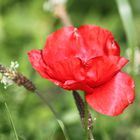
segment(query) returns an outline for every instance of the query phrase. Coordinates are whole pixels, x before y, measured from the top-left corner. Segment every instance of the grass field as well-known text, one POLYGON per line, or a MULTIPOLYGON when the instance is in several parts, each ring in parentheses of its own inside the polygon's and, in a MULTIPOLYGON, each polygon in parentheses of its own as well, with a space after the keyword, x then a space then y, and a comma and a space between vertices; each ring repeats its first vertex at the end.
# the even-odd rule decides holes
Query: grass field
MULTIPOLYGON (((56 86, 52 83, 40 77, 33 69, 28 60, 27 52, 32 49, 40 49, 44 47, 45 40, 49 34, 63 26, 60 20, 54 17, 52 13, 45 10, 44 6, 45 0, 0 0, 0 63, 6 66, 10 65, 11 61, 18 61, 19 65, 18 71, 25 75, 33 81, 58 114, 65 125, 68 134, 71 140, 84 140, 85 135, 79 117, 71 92, 72 91, 66 91, 56 86)), ((106 1, 102 0, 67 0, 67 10, 72 22, 75 26, 79 26, 83 24, 93 24, 101 26, 110 30, 114 35, 121 47, 122 55, 131 60, 124 70, 134 76, 136 87, 136 98, 134 103, 126 109, 124 113, 117 117, 108 117, 100 114, 91 109, 92 116, 97 119, 94 122, 94 133, 95 140, 140 140, 140 108, 139 110, 140 102, 140 50, 139 52, 140 44, 139 36, 140 32, 140 0, 110 0, 106 1)), ((0 84, 0 140, 65 140, 64 134, 61 129, 61 128, 49 107, 44 104, 34 93, 29 92, 22 87, 19 87, 15 84, 5 89, 4 88, 3 84, 0 84)))

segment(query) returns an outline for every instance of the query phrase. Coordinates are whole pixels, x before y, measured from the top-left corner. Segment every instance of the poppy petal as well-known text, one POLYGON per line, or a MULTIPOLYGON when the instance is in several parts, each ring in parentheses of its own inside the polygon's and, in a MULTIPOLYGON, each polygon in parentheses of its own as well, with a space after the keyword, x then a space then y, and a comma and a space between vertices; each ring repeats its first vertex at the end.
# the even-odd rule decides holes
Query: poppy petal
POLYGON ((47 73, 46 72, 46 67, 45 69, 46 65, 43 60, 42 57, 42 51, 40 50, 30 50, 32 51, 28 52, 28 57, 30 62, 35 70, 37 70, 41 76, 45 78, 49 78, 47 73))
POLYGON ((51 60, 51 62, 60 61, 69 58, 73 57, 77 57, 82 58, 82 52, 85 51, 81 48, 85 48, 83 46, 82 39, 78 33, 77 30, 77 28, 75 28, 71 26, 72 27, 64 27, 60 29, 48 36, 45 46, 45 48, 43 50, 43 56, 46 63, 50 63, 50 58, 51 60))
POLYGON ((114 38, 111 32, 103 28, 98 27, 100 26, 88 25, 82 25, 84 26, 80 26, 78 30, 79 33, 83 39, 84 44, 86 47, 88 51, 88 57, 90 57, 89 59, 93 58, 94 57, 105 55, 120 55, 120 48, 119 46, 114 39, 114 38))
POLYGON ((85 25, 78 28, 78 29, 71 26, 69 27, 64 27, 60 29, 48 36, 45 46, 45 47, 43 50, 43 56, 46 63, 50 63, 50 58, 54 63, 56 60, 56 58, 61 61, 62 60, 73 57, 77 57, 86 62, 87 61, 92 58, 99 56, 106 55, 120 55, 120 48, 119 46, 114 39, 114 38, 111 32, 105 29, 101 28, 97 26, 89 25, 85 25))
MULTIPOLYGON (((58 61, 50 64, 48 65, 45 64, 43 59, 42 56, 42 52, 39 50, 33 50, 29 52, 28 51, 28 56, 31 63, 33 67, 42 77, 47 79, 53 82, 57 85, 61 86, 62 88, 70 90, 74 90, 83 89, 82 84, 81 86, 81 81, 84 81, 85 78, 83 65, 80 59, 76 58, 68 59, 62 61, 58 61)), ((86 88, 87 90, 87 86, 85 86, 86 88)))
POLYGON ((96 57, 90 60, 86 63, 86 77, 87 75, 86 79, 88 84, 93 87, 98 86, 101 84, 102 84, 112 78, 112 76, 114 76, 117 72, 121 70, 122 68, 128 61, 127 59, 119 56, 99 56, 101 57, 96 57))
POLYGON ((84 70, 83 65, 80 59, 76 58, 70 58, 72 59, 68 59, 61 61, 57 61, 53 63, 49 64, 48 65, 47 71, 50 77, 53 79, 60 81, 66 85, 73 84, 71 83, 75 83, 75 81, 80 82, 78 81, 83 81, 85 78, 85 74, 84 70))
POLYGON ((95 88, 93 88, 93 92, 91 93, 86 92, 86 100, 89 105, 98 112, 102 113, 103 114, 111 116, 115 116, 121 114, 126 107, 133 102, 134 98, 134 82, 132 78, 126 74, 122 72, 120 72, 114 76, 111 80, 102 85, 95 88))

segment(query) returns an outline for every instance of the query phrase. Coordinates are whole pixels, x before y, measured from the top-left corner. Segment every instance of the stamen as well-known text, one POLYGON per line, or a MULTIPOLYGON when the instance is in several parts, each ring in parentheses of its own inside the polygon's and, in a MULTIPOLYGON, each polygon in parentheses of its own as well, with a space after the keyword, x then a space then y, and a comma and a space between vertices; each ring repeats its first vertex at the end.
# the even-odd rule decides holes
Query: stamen
POLYGON ((77 38, 81 36, 79 34, 77 28, 74 28, 74 36, 77 38))

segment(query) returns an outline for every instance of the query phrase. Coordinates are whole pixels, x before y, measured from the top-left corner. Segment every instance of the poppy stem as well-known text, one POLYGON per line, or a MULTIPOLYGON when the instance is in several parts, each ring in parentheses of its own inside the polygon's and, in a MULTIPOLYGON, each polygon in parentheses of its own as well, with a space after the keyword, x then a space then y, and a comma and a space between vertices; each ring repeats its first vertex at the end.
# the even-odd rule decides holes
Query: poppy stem
POLYGON ((73 91, 73 95, 75 102, 76 105, 79 112, 79 113, 81 120, 81 121, 84 127, 84 125, 85 111, 85 107, 83 106, 85 106, 83 101, 81 97, 77 91, 73 91))
POLYGON ((77 91, 73 91, 73 95, 77 108, 78 109, 82 124, 85 129, 87 140, 94 140, 92 132, 93 124, 92 118, 90 113, 88 109, 88 106, 85 100, 85 104, 83 100, 77 91))
POLYGON ((94 140, 93 133, 92 134, 93 127, 93 123, 91 115, 88 109, 88 106, 85 100, 85 117, 84 121, 85 125, 85 129, 87 138, 87 140, 94 140))

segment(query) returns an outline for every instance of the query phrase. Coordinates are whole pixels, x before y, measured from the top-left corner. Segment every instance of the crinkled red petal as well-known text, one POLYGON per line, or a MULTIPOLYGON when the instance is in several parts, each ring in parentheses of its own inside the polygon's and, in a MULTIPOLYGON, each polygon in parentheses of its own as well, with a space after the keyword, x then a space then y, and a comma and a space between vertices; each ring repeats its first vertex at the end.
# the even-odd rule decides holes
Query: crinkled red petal
POLYGON ((28 57, 30 62, 35 70, 37 70, 41 76, 45 78, 49 78, 49 77, 46 70, 46 65, 43 60, 42 57, 41 50, 30 50, 32 51, 28 52, 28 57))
POLYGON ((133 102, 135 96, 134 93, 134 82, 132 78, 126 74, 122 72, 120 72, 114 76, 111 80, 102 85, 95 88, 93 88, 93 92, 91 93, 86 92, 86 100, 89 105, 98 112, 103 114, 111 116, 115 116, 121 114, 126 107, 133 102))
POLYGON ((111 32, 103 28, 98 27, 100 26, 86 25, 82 25, 84 26, 79 27, 78 31, 82 38, 85 46, 86 46, 87 50, 87 54, 89 59, 92 58, 99 56, 106 55, 120 55, 120 48, 118 44, 116 42, 111 32))
POLYGON ((55 61, 60 61, 69 58, 74 57, 78 57, 83 61, 85 62, 92 58, 99 56, 108 55, 120 55, 120 48, 119 46, 114 39, 114 38, 111 32, 105 29, 101 28, 97 26, 89 25, 85 25, 78 28, 78 29, 71 26, 72 27, 64 27, 55 32, 48 36, 45 46, 45 47, 43 50, 43 56, 46 63, 50 63, 55 61), (51 62, 50 61, 51 58, 51 62))
POLYGON ((78 34, 76 30, 78 30, 77 29, 71 26, 72 27, 64 27, 55 32, 48 36, 43 53, 44 61, 45 59, 46 63, 50 63, 52 62, 59 61, 73 57, 79 57, 79 59, 82 55, 81 51, 82 51, 83 46, 82 39, 78 34))
POLYGON ((109 80, 118 72, 122 69, 122 68, 128 61, 127 59, 119 56, 115 56, 111 55, 112 56, 104 56, 96 57, 90 60, 86 63, 86 80, 88 84, 92 87, 94 87, 100 85, 109 80))

